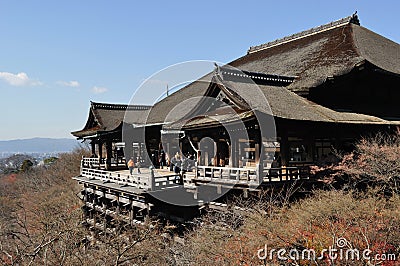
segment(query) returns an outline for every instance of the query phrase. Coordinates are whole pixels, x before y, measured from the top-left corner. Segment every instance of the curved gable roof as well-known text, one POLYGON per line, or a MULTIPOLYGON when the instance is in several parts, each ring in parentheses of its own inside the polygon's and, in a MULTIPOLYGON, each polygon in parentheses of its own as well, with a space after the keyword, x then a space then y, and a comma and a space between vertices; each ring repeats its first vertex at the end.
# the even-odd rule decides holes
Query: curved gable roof
POLYGON ((123 124, 124 118, 130 123, 135 124, 142 124, 144 121, 150 106, 140 105, 111 104, 105 103, 101 103, 91 102, 91 108, 90 106, 89 116, 85 126, 82 130, 71 132, 73 136, 80 138, 92 136, 97 134, 100 132, 109 132, 115 130, 123 124))

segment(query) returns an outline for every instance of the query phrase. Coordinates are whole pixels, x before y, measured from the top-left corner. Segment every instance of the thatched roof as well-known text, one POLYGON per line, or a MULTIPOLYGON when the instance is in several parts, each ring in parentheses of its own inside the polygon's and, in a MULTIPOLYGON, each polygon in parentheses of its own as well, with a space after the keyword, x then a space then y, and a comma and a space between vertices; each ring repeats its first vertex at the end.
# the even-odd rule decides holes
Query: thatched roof
POLYGON ((248 54, 228 64, 243 70, 266 73, 272 73, 289 76, 297 76, 298 78, 290 85, 287 88, 293 91, 308 91, 309 88, 317 86, 325 82, 327 77, 342 75, 348 73, 357 65, 366 61, 382 69, 393 73, 400 74, 400 45, 353 22, 350 17, 341 21, 342 23, 332 27, 326 26, 322 26, 320 31, 309 30, 301 33, 299 37, 292 38, 288 37, 275 42, 273 45, 267 44, 252 48, 250 48, 248 54))

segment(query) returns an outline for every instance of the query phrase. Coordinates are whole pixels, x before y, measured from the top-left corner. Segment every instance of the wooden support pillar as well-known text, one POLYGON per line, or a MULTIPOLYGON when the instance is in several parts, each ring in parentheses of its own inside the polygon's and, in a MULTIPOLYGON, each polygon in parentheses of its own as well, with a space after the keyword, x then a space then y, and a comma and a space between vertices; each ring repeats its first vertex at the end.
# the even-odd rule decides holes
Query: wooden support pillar
POLYGON ((255 164, 261 163, 260 162, 260 147, 259 143, 255 143, 255 164))
POLYGON ((264 181, 264 168, 262 163, 258 163, 257 165, 256 163, 256 181, 259 185, 260 184, 264 181))
POLYGON ((83 189, 84 196, 83 201, 84 199, 84 205, 85 203, 83 214, 85 219, 88 218, 88 208, 86 204, 88 201, 88 197, 87 186, 85 183, 84 187, 84 191, 83 189))
POLYGON ((243 189, 243 196, 246 200, 249 196, 248 191, 248 189, 243 189))
POLYGON ((201 155, 201 150, 197 150, 196 156, 197 162, 198 167, 200 164, 201 166, 201 159, 202 153, 201 155))
POLYGON ((282 166, 289 166, 290 157, 289 146, 288 137, 286 129, 283 129, 281 135, 280 147, 281 153, 281 160, 282 166))
POLYGON ((85 183, 84 187, 84 191, 83 189, 84 195, 84 199, 83 197, 85 204, 88 200, 88 197, 87 186, 85 183))
POLYGON ((133 221, 136 216, 135 210, 134 207, 132 198, 130 198, 129 201, 129 205, 130 207, 129 212, 129 216, 130 224, 133 225, 133 221))
POLYGON ((109 140, 107 140, 105 144, 106 144, 106 159, 105 166, 106 170, 107 170, 111 169, 111 165, 112 149, 112 142, 109 140))
POLYGON ((133 141, 129 140, 128 139, 125 143, 124 151, 125 157, 126 164, 128 162, 131 157, 133 157, 133 141))
POLYGON ((140 161, 142 157, 142 149, 141 148, 142 144, 140 141, 138 144, 138 153, 137 157, 138 157, 136 162, 140 162, 140 161))
POLYGON ((107 222, 106 218, 107 220, 106 214, 107 208, 106 201, 106 197, 105 193, 106 195, 105 189, 102 190, 103 193, 101 201, 102 202, 103 216, 103 228, 104 232, 106 232, 107 226, 107 222))
POLYGON ((98 152, 99 152, 98 156, 99 160, 99 164, 101 164, 103 157, 103 143, 104 142, 100 141, 98 143, 98 152))
POLYGON ((97 218, 96 209, 95 211, 96 205, 96 200, 97 198, 96 189, 95 187, 91 188, 93 189, 93 197, 92 202, 93 208, 91 212, 92 213, 92 217, 94 225, 95 226, 97 218))
POLYGON ((243 145, 244 147, 243 142, 242 144, 240 140, 239 139, 238 146, 237 156, 238 164, 239 162, 241 163, 239 164, 238 165, 238 167, 243 167, 243 161, 242 157, 244 157, 243 152, 243 145))
POLYGON ((306 161, 314 161, 315 157, 315 139, 310 135, 305 136, 305 142, 307 154, 306 161))
POLYGON ((117 205, 116 208, 116 214, 119 215, 120 211, 120 206, 119 193, 117 193, 116 196, 117 205))
POLYGON ((220 155, 221 149, 221 145, 219 140, 217 140, 216 143, 216 150, 215 155, 216 153, 215 160, 216 166, 220 166, 220 161, 221 157, 220 155))
POLYGON ((230 148, 230 161, 229 166, 234 167, 238 167, 238 141, 235 139, 230 140, 232 141, 230 148))
POLYGON ((155 189, 155 179, 154 170, 151 166, 150 171, 149 189, 150 191, 154 191, 155 189))
POLYGON ((91 144, 91 153, 92 157, 94 157, 96 153, 96 150, 95 143, 92 139, 91 144))
POLYGON ((217 188, 217 193, 218 195, 222 194, 222 186, 221 185, 217 185, 216 190, 217 188))
POLYGON ((233 146, 232 148, 233 143, 231 142, 228 148, 229 152, 229 167, 233 167, 233 146))

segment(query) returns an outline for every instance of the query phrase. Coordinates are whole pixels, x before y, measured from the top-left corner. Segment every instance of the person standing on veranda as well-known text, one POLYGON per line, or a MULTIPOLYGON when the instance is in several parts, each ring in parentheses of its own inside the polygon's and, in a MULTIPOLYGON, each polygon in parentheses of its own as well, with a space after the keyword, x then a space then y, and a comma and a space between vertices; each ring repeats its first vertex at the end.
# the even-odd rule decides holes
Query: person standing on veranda
POLYGON ((129 168, 130 174, 131 175, 133 174, 133 170, 135 165, 133 158, 131 157, 127 164, 128 168, 129 168))

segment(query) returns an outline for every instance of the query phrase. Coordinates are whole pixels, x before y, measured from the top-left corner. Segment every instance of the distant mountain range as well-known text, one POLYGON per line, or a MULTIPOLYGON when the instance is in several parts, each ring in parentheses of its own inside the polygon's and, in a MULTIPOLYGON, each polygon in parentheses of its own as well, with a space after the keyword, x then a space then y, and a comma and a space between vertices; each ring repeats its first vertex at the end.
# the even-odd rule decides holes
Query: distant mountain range
POLYGON ((49 138, 33 138, 29 139, 18 139, 14 140, 0 141, 0 153, 45 153, 64 152, 68 152, 79 146, 79 142, 75 139, 61 138, 57 139, 49 138))

